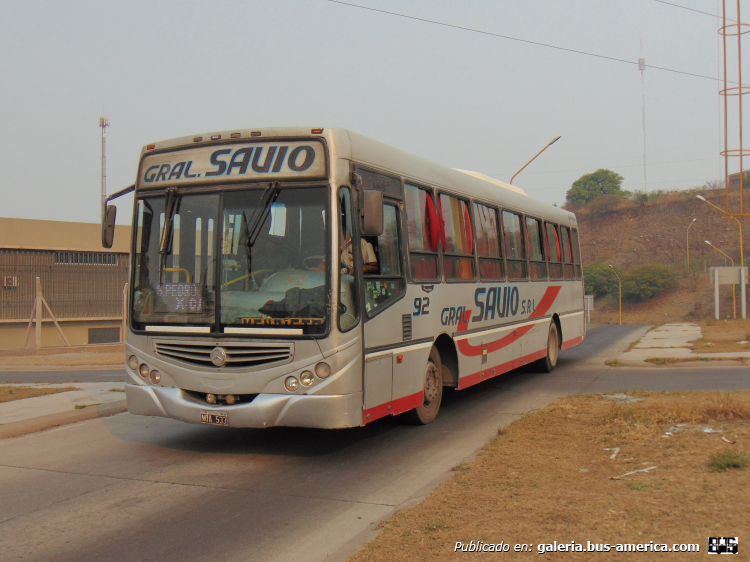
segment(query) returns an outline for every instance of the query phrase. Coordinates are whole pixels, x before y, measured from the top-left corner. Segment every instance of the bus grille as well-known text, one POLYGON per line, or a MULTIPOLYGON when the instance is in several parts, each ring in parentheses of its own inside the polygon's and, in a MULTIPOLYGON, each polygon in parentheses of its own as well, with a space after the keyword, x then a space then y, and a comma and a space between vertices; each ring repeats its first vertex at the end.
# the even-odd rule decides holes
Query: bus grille
POLYGON ((218 347, 224 350, 226 354, 226 361, 223 366, 229 368, 242 368, 266 366, 270 364, 279 364, 291 362, 293 355, 293 344, 257 342, 253 343, 241 342, 223 342, 189 341, 179 340, 181 341, 155 341, 155 350, 158 355, 185 363, 207 367, 215 367, 211 359, 211 352, 218 347))

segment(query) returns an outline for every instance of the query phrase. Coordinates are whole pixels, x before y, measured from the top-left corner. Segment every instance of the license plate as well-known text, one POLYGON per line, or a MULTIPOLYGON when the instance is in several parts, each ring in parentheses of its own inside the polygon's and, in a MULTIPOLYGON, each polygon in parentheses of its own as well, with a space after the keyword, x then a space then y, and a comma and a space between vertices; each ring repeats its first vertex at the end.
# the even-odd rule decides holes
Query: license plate
POLYGON ((205 411, 201 411, 201 423, 213 425, 228 426, 228 415, 225 413, 205 411))

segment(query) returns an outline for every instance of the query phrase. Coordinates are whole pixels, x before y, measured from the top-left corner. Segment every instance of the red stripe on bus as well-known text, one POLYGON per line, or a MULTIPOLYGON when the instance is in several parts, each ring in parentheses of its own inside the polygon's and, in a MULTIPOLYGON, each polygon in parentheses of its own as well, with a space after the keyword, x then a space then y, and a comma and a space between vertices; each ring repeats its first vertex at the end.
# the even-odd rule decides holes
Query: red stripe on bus
POLYGON ((423 392, 419 392, 414 394, 397 399, 374 407, 363 411, 363 425, 384 417, 390 414, 395 415, 411 410, 423 404, 424 397, 423 392))
MULTIPOLYGON (((470 344, 467 339, 457 341, 457 347, 462 354, 468 356, 478 356, 486 349, 488 353, 494 351, 504 348, 519 339, 533 328, 533 324, 515 329, 509 334, 490 343, 476 346, 470 344)), ((543 316, 548 312, 561 290, 561 286, 550 286, 546 291, 535 310, 528 318, 532 319, 543 316)), ((458 328, 458 332, 466 330, 468 326, 468 322, 460 322, 458 328)), ((467 317, 471 311, 468 311, 467 317)))
POLYGON ((580 336, 564 342, 563 343, 560 349, 565 350, 575 346, 579 344, 584 340, 585 336, 580 336))
POLYGON ((545 357, 547 352, 545 347, 545 349, 507 362, 501 365, 494 367, 494 374, 491 368, 460 378, 459 383, 458 390, 461 390, 510 371, 524 365, 545 357))

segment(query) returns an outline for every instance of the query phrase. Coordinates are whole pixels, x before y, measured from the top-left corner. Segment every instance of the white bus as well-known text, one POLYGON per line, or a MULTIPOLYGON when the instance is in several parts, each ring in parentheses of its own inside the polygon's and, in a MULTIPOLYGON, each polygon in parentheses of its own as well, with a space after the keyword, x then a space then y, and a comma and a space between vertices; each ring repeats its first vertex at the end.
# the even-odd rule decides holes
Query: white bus
MULTIPOLYGON (((330 428, 362 426, 385 416, 403 414, 416 423, 430 423, 438 414, 444 387, 460 390, 534 361, 544 372, 555 368, 559 352, 584 340, 583 285, 576 218, 571 212, 529 198, 521 189, 479 174, 448 168, 343 129, 273 128, 254 130, 231 130, 150 144, 143 149, 136 183, 106 201, 135 190, 127 343, 127 402, 130 413, 175 418, 188 422, 238 427, 288 426, 330 428)), ((103 245, 112 245, 116 208, 107 204, 103 226, 103 245)))

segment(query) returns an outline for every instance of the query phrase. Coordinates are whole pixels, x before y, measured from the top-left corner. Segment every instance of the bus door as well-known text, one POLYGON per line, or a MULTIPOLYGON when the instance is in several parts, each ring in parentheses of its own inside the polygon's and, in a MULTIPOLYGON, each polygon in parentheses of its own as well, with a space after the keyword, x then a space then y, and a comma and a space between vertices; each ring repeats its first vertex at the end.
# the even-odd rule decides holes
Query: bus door
POLYGON ((391 412, 391 401, 399 396, 393 396, 393 362, 397 360, 393 347, 403 343, 402 318, 397 305, 405 293, 399 229, 399 212, 397 204, 386 200, 384 207, 384 227, 382 235, 375 237, 362 237, 359 248, 364 281, 364 307, 367 320, 364 327, 364 336, 366 352, 364 394, 365 410, 383 405, 391 412))

